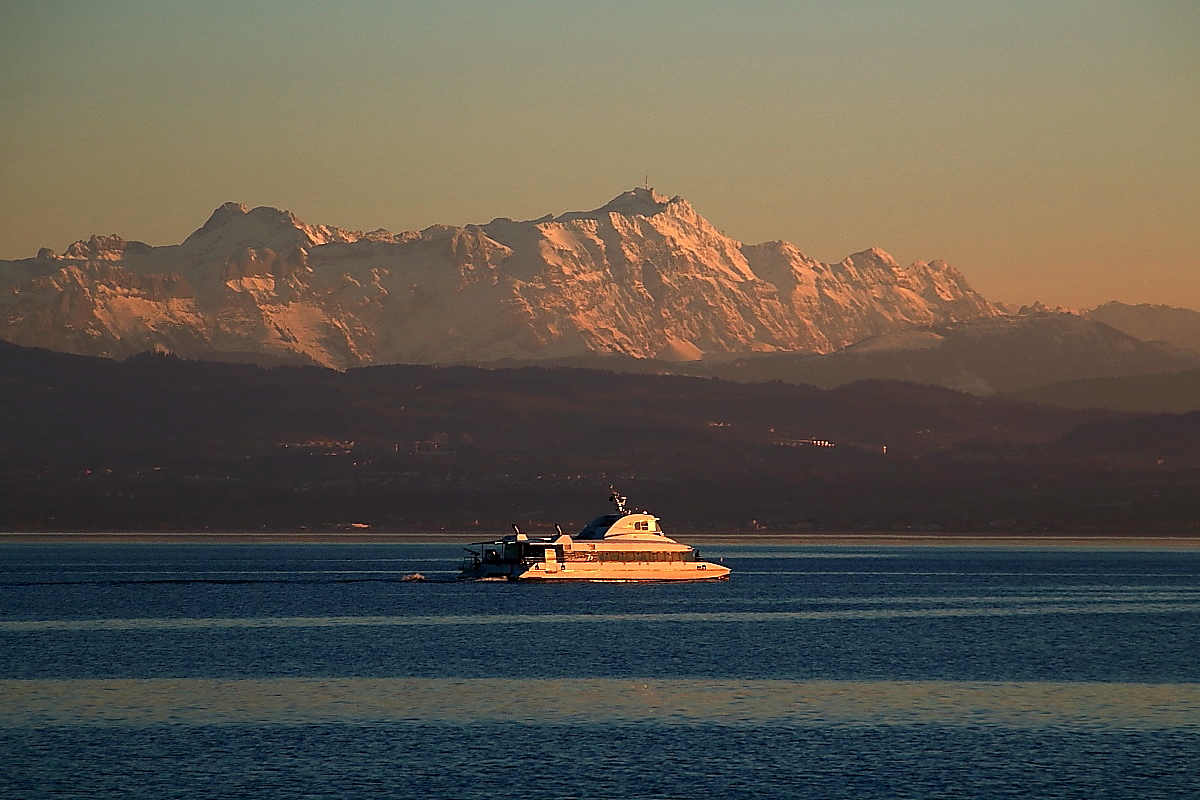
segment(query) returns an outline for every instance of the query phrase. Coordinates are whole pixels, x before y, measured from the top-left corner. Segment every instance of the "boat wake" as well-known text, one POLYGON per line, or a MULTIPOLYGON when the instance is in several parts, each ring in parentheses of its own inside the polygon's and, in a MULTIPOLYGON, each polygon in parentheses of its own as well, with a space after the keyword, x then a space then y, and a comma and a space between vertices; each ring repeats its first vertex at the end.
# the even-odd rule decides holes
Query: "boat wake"
POLYGON ((456 583, 455 577, 443 575, 428 575, 421 573, 408 573, 397 575, 366 577, 294 578, 173 578, 64 580, 54 581, 12 581, 0 582, 0 587, 77 586, 90 586, 103 587, 107 586, 196 584, 221 585, 285 584, 296 585, 319 585, 353 583, 456 583))

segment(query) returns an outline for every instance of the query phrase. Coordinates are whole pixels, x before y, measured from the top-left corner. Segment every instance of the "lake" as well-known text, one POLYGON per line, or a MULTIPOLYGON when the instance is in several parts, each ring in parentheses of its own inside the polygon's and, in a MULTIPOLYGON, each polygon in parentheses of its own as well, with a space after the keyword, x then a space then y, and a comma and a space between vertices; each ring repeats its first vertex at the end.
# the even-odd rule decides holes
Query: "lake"
POLYGON ((734 569, 730 581, 679 585, 450 583, 461 551, 456 544, 0 543, 0 793, 7 797, 235 798, 418 797, 641 798, 1177 798, 1198 795, 1200 754, 1200 549, 714 545, 702 553, 734 569))

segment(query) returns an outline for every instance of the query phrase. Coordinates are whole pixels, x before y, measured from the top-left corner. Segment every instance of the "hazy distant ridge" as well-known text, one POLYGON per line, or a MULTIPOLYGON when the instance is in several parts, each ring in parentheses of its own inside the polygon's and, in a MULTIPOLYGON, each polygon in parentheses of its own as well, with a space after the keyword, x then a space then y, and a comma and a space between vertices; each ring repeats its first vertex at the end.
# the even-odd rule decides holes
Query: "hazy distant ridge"
POLYGON ((1115 300, 1084 313, 1088 318, 1105 323, 1143 341, 1167 343, 1177 348, 1200 352, 1200 312, 1191 309, 1174 307, 1158 304, 1147 304, 1129 305, 1115 300))

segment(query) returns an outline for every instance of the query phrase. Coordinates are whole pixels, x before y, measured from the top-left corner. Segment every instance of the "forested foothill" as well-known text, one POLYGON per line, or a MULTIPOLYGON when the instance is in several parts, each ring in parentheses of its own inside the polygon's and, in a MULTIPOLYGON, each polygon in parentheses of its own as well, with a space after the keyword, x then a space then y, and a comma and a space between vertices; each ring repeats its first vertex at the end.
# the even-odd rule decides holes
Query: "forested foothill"
POLYGON ((545 367, 501 369, 396 365, 347 370, 203 362, 152 353, 116 361, 0 344, 0 527, 8 531, 338 531, 502 531, 513 521, 534 532, 579 526, 604 509, 610 483, 663 518, 668 531, 887 531, 1084 533, 1200 535, 1200 413, 1154 414, 1064 409, 896 381, 862 381, 827 390, 778 382, 736 383, 719 379, 545 367))

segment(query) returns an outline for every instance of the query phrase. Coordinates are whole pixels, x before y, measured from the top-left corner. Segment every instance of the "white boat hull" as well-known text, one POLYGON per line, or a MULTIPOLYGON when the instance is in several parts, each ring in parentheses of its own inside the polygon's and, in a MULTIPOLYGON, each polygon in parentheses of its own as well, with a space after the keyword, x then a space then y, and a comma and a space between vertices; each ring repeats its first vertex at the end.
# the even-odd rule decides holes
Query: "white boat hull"
POLYGON ((709 562, 685 562, 667 567, 659 563, 629 563, 618 567, 607 565, 575 564, 567 562, 550 571, 543 562, 527 568, 507 565, 485 566, 475 570, 468 570, 459 577, 463 580, 489 580, 506 579, 512 581, 542 581, 647 582, 713 581, 728 579, 730 569, 722 565, 709 562))

